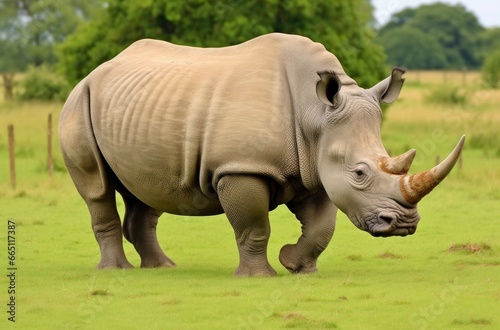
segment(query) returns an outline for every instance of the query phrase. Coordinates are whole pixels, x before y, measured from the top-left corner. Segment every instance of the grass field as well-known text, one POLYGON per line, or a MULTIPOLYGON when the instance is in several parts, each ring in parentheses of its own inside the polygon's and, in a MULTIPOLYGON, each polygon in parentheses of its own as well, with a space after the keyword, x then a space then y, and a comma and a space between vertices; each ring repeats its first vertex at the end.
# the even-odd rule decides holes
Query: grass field
MULTIPOLYGON (((344 215, 340 214, 334 239, 318 262, 319 274, 303 276, 290 275, 279 263, 277 256, 282 245, 295 242, 300 234, 300 225, 285 208, 279 208, 271 213, 272 233, 269 248, 269 260, 278 273, 276 278, 233 278, 232 273, 237 265, 237 251, 232 230, 224 216, 201 218, 162 215, 158 230, 160 244, 179 266, 174 269, 145 269, 98 271, 99 250, 92 233, 87 210, 63 168, 55 136, 56 173, 52 179, 45 173, 46 117, 51 112, 56 123, 61 103, 0 103, 0 279, 0 303, 3 308, 0 329, 10 326, 7 311, 9 279, 7 248, 8 219, 16 222, 16 326, 20 329, 137 329, 281 329, 500 329, 500 236, 498 229, 500 217, 500 91, 479 89, 477 75, 467 76, 468 103, 459 105, 450 105, 427 102, 427 94, 443 87, 442 73, 422 73, 418 77, 411 72, 400 99, 389 108, 382 128, 384 144, 393 155, 416 147, 417 153, 413 172, 435 165, 436 157, 445 158, 463 133, 467 134, 461 169, 455 169, 439 187, 418 205, 422 219, 415 235, 403 238, 375 238, 355 228, 344 215), (15 124, 16 146, 17 188, 11 190, 8 179, 7 124, 15 124)), ((137 267, 140 261, 132 246, 124 242, 128 259, 137 267)), ((452 78, 445 84, 461 83, 461 78, 452 78)))

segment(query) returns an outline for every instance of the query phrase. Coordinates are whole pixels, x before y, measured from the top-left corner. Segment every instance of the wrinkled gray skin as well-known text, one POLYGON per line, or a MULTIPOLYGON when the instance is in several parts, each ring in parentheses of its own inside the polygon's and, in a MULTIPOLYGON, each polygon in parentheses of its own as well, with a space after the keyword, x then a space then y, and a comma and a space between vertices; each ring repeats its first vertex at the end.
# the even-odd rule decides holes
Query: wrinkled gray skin
POLYGON ((411 176, 406 175, 414 155, 414 150, 398 157, 389 157, 382 146, 380 134, 381 117, 380 102, 391 102, 396 99, 403 84, 402 69, 395 69, 390 77, 368 90, 360 88, 344 71, 338 60, 321 45, 303 37, 279 34, 269 34, 232 47, 203 49, 174 45, 163 41, 143 40, 136 42, 113 59, 99 66, 76 86, 66 102, 60 117, 59 132, 64 160, 76 187, 88 206, 93 230, 101 251, 100 268, 130 268, 122 244, 122 235, 133 244, 140 256, 142 267, 172 267, 176 264, 164 254, 157 241, 156 230, 158 218, 163 212, 184 215, 211 215, 225 213, 234 230, 240 257, 236 274, 244 276, 277 274, 268 261, 266 253, 270 230, 268 212, 284 203, 302 224, 302 233, 297 242, 283 247, 278 258, 289 271, 297 273, 315 272, 317 258, 328 245, 334 232, 337 207, 344 211, 356 226, 376 236, 406 235, 414 233, 419 219, 415 204, 449 173, 461 149, 460 144, 442 167, 411 176), (115 201, 115 190, 123 196, 126 208, 122 229, 115 201), (422 191, 421 181, 431 181, 422 191))

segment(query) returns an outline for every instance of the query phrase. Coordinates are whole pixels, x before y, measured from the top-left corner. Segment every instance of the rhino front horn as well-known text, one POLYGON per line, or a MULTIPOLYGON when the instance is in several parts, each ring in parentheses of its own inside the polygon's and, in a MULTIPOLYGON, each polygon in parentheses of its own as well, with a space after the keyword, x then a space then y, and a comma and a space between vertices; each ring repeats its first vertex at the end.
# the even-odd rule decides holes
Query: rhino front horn
POLYGON ((425 196, 431 192, 433 188, 437 186, 450 172, 459 158, 465 141, 465 135, 463 135, 454 149, 446 159, 430 170, 420 172, 410 176, 405 176, 400 179, 400 190, 405 200, 412 205, 416 204, 425 196))

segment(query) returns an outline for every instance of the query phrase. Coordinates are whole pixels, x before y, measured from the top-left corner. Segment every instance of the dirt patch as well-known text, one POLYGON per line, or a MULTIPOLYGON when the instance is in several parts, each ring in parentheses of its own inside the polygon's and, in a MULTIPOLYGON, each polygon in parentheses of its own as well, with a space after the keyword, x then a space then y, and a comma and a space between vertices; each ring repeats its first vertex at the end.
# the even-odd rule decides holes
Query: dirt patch
POLYGON ((400 255, 395 254, 390 252, 386 252, 379 255, 379 258, 386 259, 401 259, 404 258, 400 255))
POLYGON ((359 261, 363 258, 359 255, 351 255, 347 256, 347 260, 348 259, 352 261, 359 261))
POLYGON ((238 291, 234 290, 230 290, 232 291, 225 291, 220 295, 223 297, 229 297, 227 296, 234 297, 238 297, 242 295, 242 293, 238 291))
POLYGON ((301 314, 297 312, 289 312, 291 313, 287 313, 284 317, 284 320, 303 320, 307 319, 306 317, 301 314))
POLYGON ((114 295, 107 290, 97 289, 99 290, 94 290, 89 293, 93 296, 110 296, 114 295))
POLYGON ((492 324, 492 322, 491 321, 487 319, 477 318, 470 318, 472 319, 462 320, 453 320, 451 324, 455 326, 459 325, 460 326, 488 326, 492 324))
POLYGON ((160 300, 160 305, 162 305, 173 306, 181 304, 182 301, 180 299, 176 298, 164 298, 160 300))
POLYGON ((484 244, 455 244, 451 246, 448 250, 448 252, 464 252, 474 254, 481 253, 479 252, 491 251, 491 246, 483 243, 484 244))

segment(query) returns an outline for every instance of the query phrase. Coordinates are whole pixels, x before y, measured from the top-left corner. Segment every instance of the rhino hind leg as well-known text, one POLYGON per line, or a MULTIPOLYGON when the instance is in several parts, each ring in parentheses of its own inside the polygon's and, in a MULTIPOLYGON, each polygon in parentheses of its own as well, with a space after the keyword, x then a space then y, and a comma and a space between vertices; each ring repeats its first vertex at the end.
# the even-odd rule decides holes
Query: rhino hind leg
POLYGON ((217 186, 219 198, 226 215, 234 230, 239 252, 240 262, 235 274, 238 276, 271 276, 276 275, 276 271, 270 265, 267 258, 267 249, 270 233, 270 228, 268 216, 270 194, 268 185, 265 179, 257 176, 237 175, 229 175, 221 178, 217 186))
POLYGON ((99 201, 88 201, 88 207, 92 216, 92 225, 95 236, 100 248, 101 255, 101 259, 97 267, 98 269, 113 268, 133 268, 126 258, 123 248, 122 234, 120 224, 120 219, 116 209, 114 194, 113 190, 113 195, 99 201))
POLYGON ((141 257, 141 268, 170 267, 175 267, 176 265, 172 260, 165 255, 158 242, 156 233, 156 229, 159 216, 163 213, 148 206, 127 192, 120 191, 124 201, 126 210, 123 225, 123 232, 124 236, 134 247, 141 257))
POLYGON ((296 244, 288 244, 283 247, 280 252, 279 259, 283 266, 288 269, 291 273, 312 273, 317 272, 316 262, 319 256, 325 249, 332 238, 335 226, 335 221, 337 209, 323 192, 320 196, 314 195, 298 203, 288 203, 287 205, 290 210, 302 224, 302 234, 296 244))
POLYGON ((114 183, 110 176, 111 171, 102 157, 96 143, 89 123, 88 110, 81 108, 81 99, 74 99, 66 105, 61 116, 59 127, 59 132, 62 154, 69 173, 78 191, 87 204, 91 218, 92 228, 102 256, 97 268, 133 268, 126 258, 123 248, 121 222, 116 206, 114 183))

